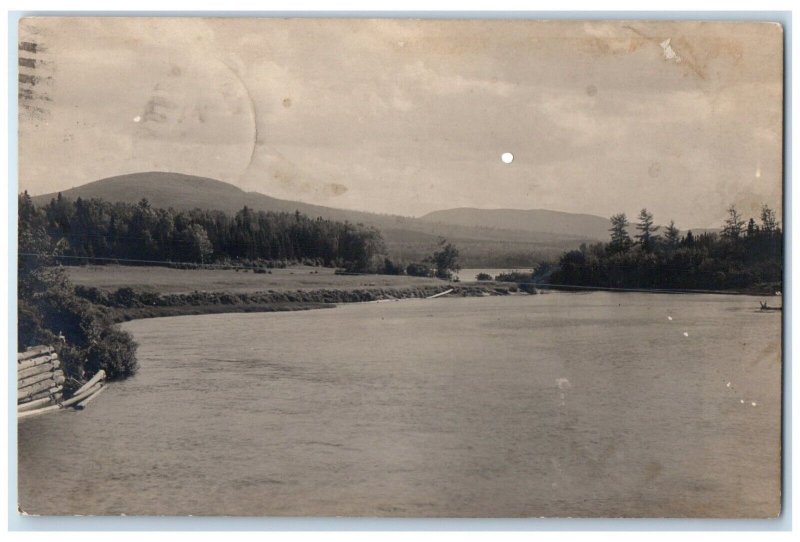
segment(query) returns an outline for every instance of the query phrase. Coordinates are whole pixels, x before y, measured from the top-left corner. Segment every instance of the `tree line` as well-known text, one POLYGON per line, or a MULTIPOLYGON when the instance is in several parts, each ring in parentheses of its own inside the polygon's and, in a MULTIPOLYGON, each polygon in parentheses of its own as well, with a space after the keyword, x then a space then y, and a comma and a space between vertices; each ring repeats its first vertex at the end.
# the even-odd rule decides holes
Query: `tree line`
POLYGON ((542 265, 534 276, 553 284, 593 287, 659 289, 757 289, 769 292, 781 289, 783 268, 783 234, 775 212, 766 205, 762 206, 758 222, 755 218, 746 219, 732 204, 727 210, 727 216, 719 233, 705 232, 695 236, 690 229, 684 236, 672 220, 664 227, 656 226, 653 215, 646 209, 642 209, 634 226, 635 234, 630 236, 632 226, 624 212, 611 216, 610 241, 581 247, 563 254, 555 266, 542 265))
POLYGON ((112 203, 98 199, 65 199, 60 193, 45 206, 36 208, 27 192, 20 195, 19 229, 42 227, 50 237, 58 242, 60 255, 84 261, 102 262, 108 259, 118 259, 122 263, 148 262, 219 263, 299 262, 345 268, 350 271, 365 272, 378 265, 386 249, 379 230, 359 224, 310 218, 297 212, 293 214, 255 211, 246 206, 234 215, 220 211, 196 209, 188 211, 155 208, 144 198, 138 204, 112 203))

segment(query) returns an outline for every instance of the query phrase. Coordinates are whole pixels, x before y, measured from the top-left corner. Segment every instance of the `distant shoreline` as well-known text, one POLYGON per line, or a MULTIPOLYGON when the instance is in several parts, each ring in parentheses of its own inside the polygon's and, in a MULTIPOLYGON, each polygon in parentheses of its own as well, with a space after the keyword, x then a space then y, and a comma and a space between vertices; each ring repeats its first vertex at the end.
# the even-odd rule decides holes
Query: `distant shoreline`
POLYGON ((563 291, 605 291, 621 293, 643 293, 666 294, 702 294, 725 295, 738 295, 759 297, 776 297, 781 295, 775 292, 767 292, 756 290, 712 290, 678 289, 648 289, 626 288, 620 288, 593 286, 565 285, 535 284, 536 289, 541 289, 563 291))

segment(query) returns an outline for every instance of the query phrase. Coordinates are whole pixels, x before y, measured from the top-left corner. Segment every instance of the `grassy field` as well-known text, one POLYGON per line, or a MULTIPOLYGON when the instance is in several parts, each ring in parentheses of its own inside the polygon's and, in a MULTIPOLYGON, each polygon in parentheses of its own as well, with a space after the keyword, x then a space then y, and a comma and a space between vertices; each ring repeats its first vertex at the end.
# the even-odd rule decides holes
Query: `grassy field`
POLYGON ((446 283, 438 279, 401 276, 377 275, 335 275, 333 269, 328 268, 301 266, 283 269, 273 269, 267 274, 256 274, 251 271, 217 270, 185 270, 162 267, 102 266, 66 267, 73 284, 112 291, 125 286, 139 290, 167 294, 190 293, 194 291, 213 292, 247 293, 273 290, 279 292, 297 290, 345 289, 404 287, 439 286, 446 283))

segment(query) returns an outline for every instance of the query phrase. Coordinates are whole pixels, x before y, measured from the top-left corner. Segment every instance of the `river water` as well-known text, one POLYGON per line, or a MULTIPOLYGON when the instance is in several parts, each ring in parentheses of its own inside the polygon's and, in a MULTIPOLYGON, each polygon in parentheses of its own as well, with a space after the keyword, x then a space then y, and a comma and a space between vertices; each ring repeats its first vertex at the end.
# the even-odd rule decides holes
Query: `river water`
POLYGON ((283 313, 192 316, 132 321, 123 326, 139 340, 140 371, 134 378, 114 384, 84 410, 25 420, 19 426, 19 498, 22 509, 33 514, 468 516, 667 516, 764 517, 779 513, 780 471, 780 314, 756 312, 757 298, 728 296, 599 293, 554 293, 536 296, 420 300, 344 305, 332 310, 283 313))

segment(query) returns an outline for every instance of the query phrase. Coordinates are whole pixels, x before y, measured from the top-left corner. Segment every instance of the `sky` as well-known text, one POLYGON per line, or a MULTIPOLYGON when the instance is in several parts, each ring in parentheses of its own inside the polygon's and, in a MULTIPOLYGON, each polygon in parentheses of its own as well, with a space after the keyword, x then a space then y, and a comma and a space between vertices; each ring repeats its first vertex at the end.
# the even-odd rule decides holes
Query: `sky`
POLYGON ((271 196, 335 207, 412 216, 454 207, 547 209, 607 216, 649 208, 658 223, 674 222, 687 227, 717 227, 732 203, 747 217, 757 215, 762 202, 780 210, 782 183, 782 28, 768 23, 460 21, 396 19, 26 18, 20 22, 20 41, 36 43, 36 52, 20 50, 20 58, 35 58, 35 68, 20 67, 20 73, 35 76, 34 84, 21 84, 19 128, 19 188, 35 195, 67 189, 110 176, 143 171, 169 171, 210 177, 271 196), (500 159, 506 151, 514 155, 511 164, 500 159))

